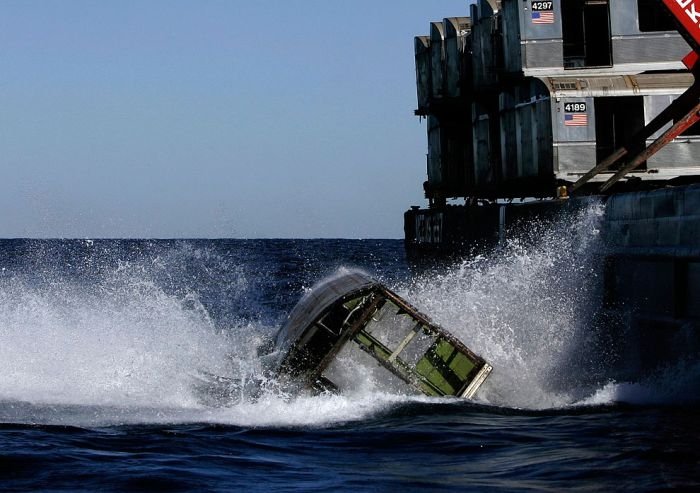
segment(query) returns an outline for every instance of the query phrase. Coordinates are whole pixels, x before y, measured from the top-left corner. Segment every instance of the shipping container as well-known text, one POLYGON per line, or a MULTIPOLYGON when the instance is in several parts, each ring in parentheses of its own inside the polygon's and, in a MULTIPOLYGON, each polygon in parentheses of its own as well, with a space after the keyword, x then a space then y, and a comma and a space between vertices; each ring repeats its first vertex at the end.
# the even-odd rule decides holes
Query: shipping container
POLYGON ((443 22, 445 37, 445 96, 451 98, 458 98, 469 95, 471 84, 471 71, 470 62, 471 58, 469 42, 471 29, 471 19, 468 17, 456 17, 452 18, 445 18, 443 22))
MULTIPOLYGON (((692 84, 693 76, 687 73, 655 73, 624 76, 577 78, 542 78, 553 99, 552 112, 553 145, 555 150, 554 169, 557 179, 572 183, 592 168, 592 164, 602 161, 616 149, 630 142, 631 137, 655 117, 692 84)), ((649 181, 662 181, 687 176, 697 175, 700 170, 700 128, 693 127, 675 139, 631 173, 628 177, 649 181)), ((610 170, 597 176, 594 181, 605 181, 614 170, 610 170)), ((648 145, 671 125, 667 125, 647 140, 648 145)))
POLYGON ((470 193, 473 185, 472 144, 472 135, 470 122, 467 118, 445 116, 439 117, 430 114, 428 118, 428 154, 427 161, 428 181, 425 187, 426 196, 433 199, 465 196, 470 193))
POLYGON ((472 80, 475 88, 483 88, 495 85, 498 81, 498 74, 499 54, 502 50, 498 28, 498 18, 487 0, 479 0, 479 2, 470 6, 472 25, 471 40, 472 50, 472 80))
MULTIPOLYGON (((432 95, 426 105, 419 100, 419 114, 429 116, 426 195, 434 206, 437 198, 462 197, 487 199, 554 196, 558 186, 570 185, 621 146, 630 143, 631 138, 691 85, 694 77, 682 68, 681 59, 690 48, 670 24, 662 5, 645 0, 621 0, 613 4, 606 0, 560 2, 504 0, 497 11, 487 0, 481 0, 470 6, 470 18, 447 18, 441 23, 431 23, 430 51, 432 95), (442 77, 439 91, 434 87, 437 73, 442 77), (464 141, 465 134, 471 135, 471 141, 464 141)), ((631 179, 655 182, 699 175, 700 167, 700 130, 695 125, 627 175, 631 179)), ((425 72, 425 57, 418 58, 427 49, 424 39, 417 44, 416 73, 425 72)), ((613 167, 592 181, 606 181, 617 169, 613 167)), ((670 123, 645 141, 649 145, 670 123)))
POLYGON ((445 95, 444 78, 444 66, 445 60, 444 39, 445 39, 443 22, 432 22, 430 29, 430 42, 431 64, 431 81, 432 97, 435 99, 440 99, 445 95))
POLYGON ((416 81, 418 108, 415 114, 422 115, 427 115, 432 93, 431 59, 430 36, 418 36, 414 38, 415 65, 416 71, 416 81))
POLYGON ((508 72, 529 75, 565 75, 567 71, 575 70, 590 75, 605 73, 637 73, 654 70, 680 70, 684 68, 681 60, 691 50, 677 30, 670 15, 659 0, 561 0, 541 1, 503 0, 502 5, 503 53, 504 67, 508 72))

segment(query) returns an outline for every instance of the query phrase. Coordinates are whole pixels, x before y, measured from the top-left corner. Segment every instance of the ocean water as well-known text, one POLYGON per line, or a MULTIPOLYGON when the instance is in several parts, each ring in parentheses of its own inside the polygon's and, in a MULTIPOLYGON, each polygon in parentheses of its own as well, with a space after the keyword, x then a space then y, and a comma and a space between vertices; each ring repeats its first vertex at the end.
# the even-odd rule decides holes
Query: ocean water
POLYGON ((600 254, 605 250, 598 233, 602 206, 594 205, 552 224, 539 224, 494 252, 460 260, 409 260, 398 240, 0 240, 0 488, 4 491, 127 491, 332 491, 532 491, 650 491, 700 488, 698 397, 700 364, 688 360, 639 379, 618 380, 613 371, 622 359, 610 342, 611 327, 591 307, 601 294, 600 254), (459 338, 493 365, 494 370, 473 401, 387 394, 367 375, 357 374, 358 386, 342 394, 290 396, 273 381, 263 381, 262 392, 250 393, 251 382, 262 380, 263 367, 255 349, 269 339, 304 292, 339 269, 362 269, 382 281, 459 338), (228 392, 209 384, 213 374, 236 384, 228 392))

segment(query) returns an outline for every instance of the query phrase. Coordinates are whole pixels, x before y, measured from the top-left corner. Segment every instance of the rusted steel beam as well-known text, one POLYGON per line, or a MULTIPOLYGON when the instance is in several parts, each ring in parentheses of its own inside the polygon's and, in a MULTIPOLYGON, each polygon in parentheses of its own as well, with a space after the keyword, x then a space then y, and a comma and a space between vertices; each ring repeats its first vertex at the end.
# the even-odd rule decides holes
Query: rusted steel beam
POLYGON ((621 160, 625 156, 629 153, 628 149, 625 147, 621 147, 577 180, 571 187, 570 193, 574 192, 597 175, 598 174, 605 171, 610 167, 621 160))
POLYGON ((652 156, 684 131, 700 120, 700 103, 698 103, 682 118, 658 138, 648 147, 642 152, 636 155, 630 162, 626 164, 601 186, 600 191, 603 192, 607 190, 621 179, 628 173, 635 169, 643 162, 652 156))

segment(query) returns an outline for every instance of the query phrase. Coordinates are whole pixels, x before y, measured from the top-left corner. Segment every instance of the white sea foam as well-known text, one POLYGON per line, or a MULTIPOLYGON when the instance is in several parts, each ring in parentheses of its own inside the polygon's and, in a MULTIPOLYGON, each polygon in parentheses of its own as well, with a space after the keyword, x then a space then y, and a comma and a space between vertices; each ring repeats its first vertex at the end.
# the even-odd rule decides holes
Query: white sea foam
POLYGON ((5 282, 0 294, 0 396, 4 399, 16 399, 42 403, 124 405, 195 405, 188 372, 203 368, 216 373, 224 370, 229 363, 226 357, 230 346, 226 337, 216 331, 195 296, 190 294, 180 298, 168 295, 151 283, 140 281, 89 292, 79 286, 59 283, 46 287, 31 287, 22 282, 5 282))
POLYGON ((582 394, 593 391, 580 374, 589 369, 578 360, 583 343, 589 343, 595 328, 591 326, 594 316, 587 308, 598 294, 600 259, 599 229, 604 207, 595 203, 554 223, 534 225, 529 237, 536 237, 536 241, 526 241, 521 238, 511 240, 493 255, 469 260, 441 275, 426 274, 403 288, 403 294, 492 364, 494 371, 478 394, 478 400, 491 405, 532 409, 542 409, 568 406, 580 399, 582 394))
MULTIPOLYGON (((183 259, 158 258, 152 266, 124 263, 91 288, 59 277, 40 280, 10 274, 0 275, 0 421, 55 423, 94 425, 121 423, 210 422, 249 426, 313 426, 364 419, 402 403, 427 398, 389 394, 370 374, 357 376, 364 383, 341 395, 291 397, 269 381, 255 396, 246 391, 245 381, 262 379, 262 364, 255 350, 263 335, 269 335, 276 328, 248 318, 229 327, 217 327, 195 293, 180 289, 167 291, 153 279, 154 269, 163 275, 183 259), (201 385, 211 375, 221 375, 240 383, 242 390, 221 396, 201 385)), ((599 293, 600 259, 599 229, 603 208, 598 203, 554 223, 538 225, 529 239, 515 239, 487 258, 479 257, 439 271, 420 275, 393 288, 491 363, 495 369, 477 395, 478 403, 508 408, 545 409, 607 404, 620 401, 638 403, 674 401, 694 388, 696 378, 682 383, 672 370, 654 380, 632 383, 614 383, 597 377, 594 372, 608 355, 597 339, 594 318, 588 307, 599 293)), ((243 269, 229 282, 227 295, 248 302, 257 296, 243 269)), ((689 373, 697 375, 699 366, 689 373)), ((198 252, 183 252, 190 257, 198 252)))
MULTIPOLYGON (((180 252, 170 259, 158 256, 147 264, 125 262, 94 284, 86 286, 52 268, 41 276, 9 275, 0 278, 0 421, 95 426, 127 423, 200 422, 225 423, 243 426, 316 426, 359 419, 373 415, 406 398, 377 392, 370 388, 344 395, 290 396, 274 382, 264 382, 262 392, 248 392, 246 381, 263 379, 263 367, 256 350, 264 334, 269 334, 275 329, 257 321, 243 320, 230 327, 217 327, 195 293, 180 289, 166 290, 153 278, 167 273, 170 267, 180 268, 181 256, 192 256, 198 252, 180 252), (212 376, 226 376, 225 384, 210 386, 212 376), (232 381, 240 385, 240 390, 227 393, 228 387, 232 381)), ((246 290, 250 285, 246 278, 229 280, 234 289, 246 290)), ((230 292, 249 301, 256 294, 230 292)))

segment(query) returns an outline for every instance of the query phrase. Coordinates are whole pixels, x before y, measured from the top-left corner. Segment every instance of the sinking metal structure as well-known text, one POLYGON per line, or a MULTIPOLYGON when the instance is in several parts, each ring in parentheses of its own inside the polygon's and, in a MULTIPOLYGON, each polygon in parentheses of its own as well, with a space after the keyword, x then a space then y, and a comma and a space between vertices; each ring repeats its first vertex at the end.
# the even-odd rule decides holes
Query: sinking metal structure
POLYGON ((451 334, 432 322, 396 294, 363 273, 349 271, 323 281, 301 299, 275 337, 275 346, 278 356, 274 371, 278 377, 303 387, 318 390, 342 390, 344 381, 356 379, 358 375, 343 375, 337 361, 343 358, 358 356, 383 369, 382 378, 394 380, 412 392, 418 391, 430 396, 454 396, 471 399, 493 368, 451 334))

